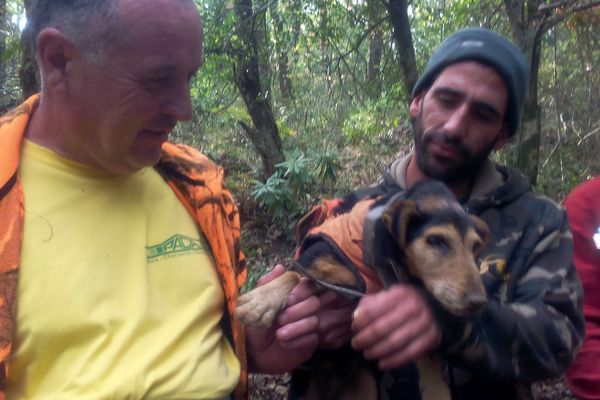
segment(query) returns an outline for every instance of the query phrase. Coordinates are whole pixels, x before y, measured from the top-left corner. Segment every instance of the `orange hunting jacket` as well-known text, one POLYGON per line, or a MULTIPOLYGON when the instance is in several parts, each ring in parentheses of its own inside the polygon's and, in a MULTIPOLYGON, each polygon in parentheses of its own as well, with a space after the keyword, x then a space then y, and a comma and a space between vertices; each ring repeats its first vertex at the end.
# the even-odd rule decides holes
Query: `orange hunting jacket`
MULTIPOLYGON (((245 259, 239 245, 240 227, 238 210, 229 191, 224 186, 222 169, 196 150, 187 146, 165 143, 161 159, 156 168, 188 211, 209 243, 222 284, 226 300, 225 315, 221 325, 225 334, 229 339, 241 364, 240 382, 234 393, 236 399, 246 398, 247 389, 247 364, 244 331, 234 312, 239 290, 246 277, 245 259)), ((30 117, 35 111, 39 103, 39 95, 30 98, 23 104, 0 117, 0 400, 5 398, 4 392, 13 334, 15 328, 17 289, 21 244, 23 237, 24 208, 22 187, 17 174, 20 156, 20 148, 30 117)))
POLYGON ((334 252, 356 275, 360 282, 360 289, 367 293, 373 293, 383 289, 382 284, 375 270, 365 264, 363 257, 363 222, 369 210, 375 199, 367 198, 353 204, 351 210, 340 212, 348 200, 342 199, 325 200, 320 204, 313 207, 298 223, 296 227, 296 240, 299 244, 295 256, 303 267, 307 268, 312 263, 311 259, 300 258, 301 253, 317 241, 322 240, 329 244, 334 252))

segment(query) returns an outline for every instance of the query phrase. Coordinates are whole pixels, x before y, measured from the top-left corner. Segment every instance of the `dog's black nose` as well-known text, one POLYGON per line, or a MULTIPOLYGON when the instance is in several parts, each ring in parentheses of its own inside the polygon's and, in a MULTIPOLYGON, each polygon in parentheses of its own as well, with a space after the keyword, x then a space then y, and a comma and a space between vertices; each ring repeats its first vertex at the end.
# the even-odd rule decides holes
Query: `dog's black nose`
POLYGON ((465 298, 468 310, 470 314, 477 314, 481 312, 487 303, 487 298, 484 294, 468 293, 465 298))

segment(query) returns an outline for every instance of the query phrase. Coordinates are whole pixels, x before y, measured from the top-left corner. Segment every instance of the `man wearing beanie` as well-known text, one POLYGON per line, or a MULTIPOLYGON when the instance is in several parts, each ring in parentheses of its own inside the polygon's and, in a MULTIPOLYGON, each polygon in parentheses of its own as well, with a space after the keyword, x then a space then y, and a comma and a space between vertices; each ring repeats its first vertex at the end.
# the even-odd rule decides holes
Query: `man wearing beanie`
MULTIPOLYGON (((584 326, 582 311, 582 286, 572 263, 572 239, 565 212, 549 199, 533 193, 529 184, 521 174, 490 159, 490 153, 503 147, 517 131, 528 82, 528 67, 520 51, 504 37, 486 29, 470 28, 456 32, 445 40, 431 58, 414 88, 410 110, 414 148, 409 154, 393 162, 385 171, 377 187, 384 191, 410 188, 418 182, 430 178, 444 182, 468 211, 484 220, 490 228, 490 240, 478 260, 481 277, 488 295, 488 304, 480 316, 460 318, 452 316, 437 306, 411 284, 396 284, 383 291, 363 297, 356 308, 340 300, 332 301, 330 292, 322 303, 336 304, 320 314, 323 348, 341 347, 350 340, 351 347, 379 367, 378 397, 384 399, 421 399, 417 374, 410 362, 423 353, 434 352, 443 358, 445 379, 450 388, 452 399, 512 399, 529 397, 531 382, 558 376, 568 367, 582 341, 584 326)), ((290 399, 299 398, 307 385, 302 370, 293 373, 290 399)))

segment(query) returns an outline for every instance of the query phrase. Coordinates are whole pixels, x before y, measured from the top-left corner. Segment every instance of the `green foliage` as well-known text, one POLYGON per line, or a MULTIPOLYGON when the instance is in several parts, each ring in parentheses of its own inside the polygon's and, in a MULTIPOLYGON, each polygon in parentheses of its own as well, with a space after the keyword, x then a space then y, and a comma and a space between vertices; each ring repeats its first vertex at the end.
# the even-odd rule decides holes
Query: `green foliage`
POLYGON ((422 71, 425 64, 443 39, 455 31, 464 27, 473 26, 481 26, 496 30, 510 37, 508 20, 501 1, 495 0, 467 0, 453 1, 425 0, 412 3, 412 15, 411 24, 413 35, 414 47, 416 51, 417 63, 422 71))
POLYGON ((380 121, 377 117, 376 113, 373 112, 373 108, 368 106, 367 108, 357 110, 356 112, 349 115, 342 125, 347 138, 352 144, 358 144, 362 142, 369 142, 376 137, 377 133, 381 130, 380 121))
POLYGON ((22 99, 22 95, 19 83, 19 69, 22 52, 20 38, 20 25, 24 20, 24 11, 22 1, 12 0, 7 0, 5 4, 6 6, 6 15, 4 21, 0 20, 0 40, 4 42, 0 48, 4 49, 0 55, 0 112, 19 103, 22 99))
POLYGON ((281 172, 278 171, 267 179, 264 183, 257 181, 252 191, 252 195, 260 207, 265 208, 272 216, 276 220, 287 220, 290 214, 297 206, 292 195, 292 191, 288 181, 280 176, 281 172))
POLYGON ((360 144, 368 144, 372 145, 381 139, 380 134, 386 131, 392 126, 398 126, 401 120, 396 116, 400 113, 407 115, 407 110, 403 106, 401 85, 396 84, 382 94, 380 98, 375 101, 366 101, 364 105, 349 113, 343 123, 343 130, 350 143, 355 145, 360 144))
POLYGON ((290 187, 292 187, 295 194, 303 190, 306 190, 310 184, 312 180, 308 170, 309 159, 303 154, 301 154, 297 157, 289 157, 288 160, 277 165, 281 175, 289 182, 290 187))
MULTIPOLYGON (((192 121, 178 126, 172 138, 196 146, 226 169, 228 183, 240 205, 243 218, 253 218, 263 213, 290 226, 297 215, 321 198, 334 196, 373 182, 398 152, 409 151, 411 143, 406 105, 398 49, 393 40, 391 25, 387 19, 374 17, 366 0, 283 0, 253 3, 257 23, 267 23, 261 49, 265 56, 261 78, 272 88, 269 93, 287 160, 278 167, 276 175, 260 183, 262 164, 251 142, 239 127, 238 120, 251 124, 247 109, 233 81, 234 57, 244 47, 236 33, 237 18, 234 11, 235 0, 195 0, 204 20, 204 66, 190 84, 194 117, 192 121), (378 97, 372 98, 367 74, 372 34, 377 27, 383 34, 382 56, 376 81, 382 89, 378 97), (287 58, 287 75, 292 84, 293 98, 284 97, 278 82, 283 53, 287 58)), ((539 76, 539 102, 542 109, 542 141, 537 189, 558 200, 576 183, 600 171, 597 154, 600 150, 599 136, 600 76, 598 69, 600 46, 595 28, 598 24, 597 9, 569 17, 544 35, 539 76)), ((445 36, 464 26, 487 26, 510 37, 511 32, 504 3, 497 0, 463 0, 449 1, 423 0, 409 3, 409 16, 419 71, 445 36)), ((22 0, 7 0, 9 18, 0 29, 5 33, 5 50, 1 56, 5 79, 1 99, 13 104, 21 99, 18 72, 20 58, 18 17, 24 15, 22 0)), ((519 137, 496 156, 499 161, 515 166, 519 137)))
POLYGON ((267 265, 261 258, 263 256, 262 251, 259 247, 254 247, 255 251, 251 251, 250 254, 246 254, 249 262, 253 266, 248 271, 247 278, 241 290, 241 294, 245 293, 253 289, 257 284, 259 279, 268 271, 271 266, 267 265))
POLYGON ((279 223, 288 228, 292 228, 295 218, 305 212, 319 194, 317 188, 336 181, 339 162, 337 152, 330 150, 312 153, 308 155, 296 152, 290 155, 285 162, 278 164, 276 172, 264 182, 256 181, 251 192, 253 198, 269 215, 272 221, 279 223))
POLYGON ((316 168, 316 174, 319 180, 324 184, 328 182, 333 184, 336 180, 336 176, 339 166, 339 159, 338 154, 334 151, 330 150, 326 150, 315 154, 314 157, 316 168))

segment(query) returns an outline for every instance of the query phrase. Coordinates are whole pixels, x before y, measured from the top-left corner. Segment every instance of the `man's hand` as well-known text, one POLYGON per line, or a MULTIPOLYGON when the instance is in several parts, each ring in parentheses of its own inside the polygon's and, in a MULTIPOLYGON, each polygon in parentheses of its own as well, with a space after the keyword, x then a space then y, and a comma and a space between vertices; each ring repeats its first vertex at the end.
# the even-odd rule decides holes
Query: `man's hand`
POLYGON ((399 367, 413 360, 417 357, 433 349, 439 344, 441 333, 434 319, 429 305, 423 295, 414 287, 408 284, 396 284, 385 290, 362 298, 354 314, 352 328, 354 335, 351 346, 356 350, 362 352, 366 359, 379 360, 378 367, 383 370, 399 367))
MULTIPOLYGON (((279 313, 273 326, 267 329, 251 328, 246 328, 246 336, 248 353, 251 369, 256 372, 271 373, 283 373, 291 370, 300 365, 310 357, 318 345, 319 335, 319 319, 316 314, 320 307, 320 302, 316 295, 316 288, 310 281, 303 279, 289 294, 286 308, 279 313)), ((272 271, 259 280, 258 285, 264 285, 284 273, 286 269, 281 265, 276 265, 272 271)))
POLYGON ((349 342, 352 336, 351 326, 352 322, 352 314, 356 306, 356 301, 349 299, 338 293, 326 289, 319 297, 321 308, 318 313, 319 321, 319 347, 325 349, 336 349, 349 342))

